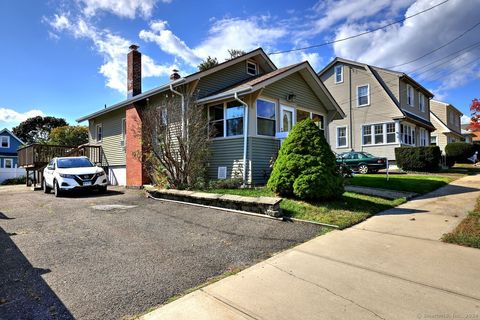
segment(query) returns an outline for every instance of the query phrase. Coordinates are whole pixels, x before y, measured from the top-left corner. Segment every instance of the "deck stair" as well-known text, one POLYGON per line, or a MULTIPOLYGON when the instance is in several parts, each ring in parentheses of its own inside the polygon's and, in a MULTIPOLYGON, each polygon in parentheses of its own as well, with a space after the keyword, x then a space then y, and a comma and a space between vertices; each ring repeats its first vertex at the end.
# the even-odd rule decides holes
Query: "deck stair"
POLYGON ((27 186, 33 186, 34 188, 42 185, 43 181, 43 170, 51 160, 56 157, 63 157, 86 156, 94 163, 104 168, 105 171, 108 175, 108 163, 101 146, 91 145, 82 145, 77 147, 73 146, 63 146, 43 144, 33 144, 23 147, 18 150, 18 166, 25 169, 27 174, 27 186))

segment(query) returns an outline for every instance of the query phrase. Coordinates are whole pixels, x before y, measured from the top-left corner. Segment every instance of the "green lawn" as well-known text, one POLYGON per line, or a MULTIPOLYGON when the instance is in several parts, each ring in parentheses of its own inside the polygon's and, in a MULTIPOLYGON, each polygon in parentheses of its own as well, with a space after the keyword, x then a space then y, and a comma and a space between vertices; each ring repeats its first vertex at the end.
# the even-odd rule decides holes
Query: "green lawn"
MULTIPOLYGON (((403 197, 395 200, 387 200, 382 198, 363 195, 347 192, 345 192, 341 198, 337 200, 317 203, 311 203, 290 199, 284 199, 281 204, 284 215, 295 218, 336 225, 343 229, 358 223, 379 212, 399 205, 406 201, 403 197)), ((225 194, 231 194, 245 196, 275 196, 275 194, 266 188, 257 188, 255 189, 211 189, 206 192, 225 194)))
POLYGON ((387 182, 385 174, 356 174, 353 178, 349 179, 347 183, 352 185, 388 189, 393 190, 413 192, 421 194, 427 193, 446 185, 459 177, 452 176, 430 175, 390 174, 387 182))
POLYGON ((447 242, 475 248, 480 248, 480 199, 478 197, 476 207, 452 232, 444 235, 443 237, 443 241, 447 242))

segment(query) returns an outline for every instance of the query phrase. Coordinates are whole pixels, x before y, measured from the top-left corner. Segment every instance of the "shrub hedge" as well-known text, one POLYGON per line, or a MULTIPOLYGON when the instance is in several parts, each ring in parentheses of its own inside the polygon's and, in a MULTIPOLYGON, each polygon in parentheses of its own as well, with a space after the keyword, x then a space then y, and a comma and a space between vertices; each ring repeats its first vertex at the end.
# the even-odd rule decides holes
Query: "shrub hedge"
POLYGON ((480 151, 480 146, 467 143, 463 142, 454 142, 446 145, 445 149, 445 153, 447 157, 447 165, 449 161, 452 166, 455 162, 460 163, 472 163, 468 158, 472 157, 476 151, 480 151))
POLYGON ((402 169, 408 171, 420 171, 425 172, 438 171, 440 167, 441 152, 438 146, 426 146, 424 147, 403 147, 395 148, 395 153, 397 166, 402 169))
POLYGON ((292 196, 300 199, 309 200, 317 200, 337 198, 342 195, 344 191, 343 182, 343 177, 337 173, 336 162, 335 156, 331 150, 324 136, 320 130, 311 119, 306 119, 296 124, 283 143, 281 147, 277 158, 274 164, 272 172, 267 184, 270 189, 283 196, 292 196))

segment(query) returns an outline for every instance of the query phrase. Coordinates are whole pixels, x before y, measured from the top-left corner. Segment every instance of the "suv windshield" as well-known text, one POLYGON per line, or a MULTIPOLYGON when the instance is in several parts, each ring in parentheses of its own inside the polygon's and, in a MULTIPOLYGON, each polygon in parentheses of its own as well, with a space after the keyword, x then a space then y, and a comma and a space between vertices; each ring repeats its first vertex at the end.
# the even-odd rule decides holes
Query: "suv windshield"
POLYGON ((70 168, 89 167, 93 167, 94 165, 86 158, 67 158, 63 159, 58 159, 57 162, 57 167, 60 168, 70 168))

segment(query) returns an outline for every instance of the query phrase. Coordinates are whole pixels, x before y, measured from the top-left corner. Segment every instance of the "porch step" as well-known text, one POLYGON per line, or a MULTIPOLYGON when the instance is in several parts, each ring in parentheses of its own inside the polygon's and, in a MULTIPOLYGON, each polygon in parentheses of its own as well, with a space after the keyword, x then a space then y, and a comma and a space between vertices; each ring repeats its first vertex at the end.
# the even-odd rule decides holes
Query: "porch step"
POLYGON ((275 217, 281 217, 281 212, 280 203, 283 198, 267 197, 246 197, 234 195, 226 195, 183 190, 165 189, 146 188, 146 190, 152 197, 171 200, 193 203, 215 207, 250 212, 267 215, 275 217))

